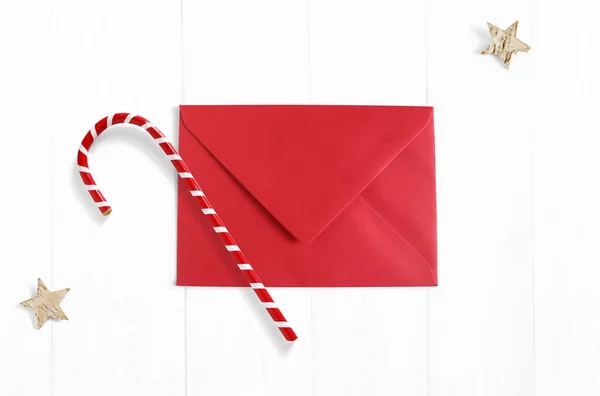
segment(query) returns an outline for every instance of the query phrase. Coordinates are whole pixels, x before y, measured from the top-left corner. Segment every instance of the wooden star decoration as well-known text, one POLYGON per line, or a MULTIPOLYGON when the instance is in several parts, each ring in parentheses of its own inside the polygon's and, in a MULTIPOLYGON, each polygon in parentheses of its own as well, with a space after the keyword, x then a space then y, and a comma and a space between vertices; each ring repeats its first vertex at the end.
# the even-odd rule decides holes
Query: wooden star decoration
POLYGON ((62 290, 50 292, 40 278, 38 279, 37 292, 36 296, 20 303, 23 306, 32 309, 35 313, 37 320, 37 328, 40 329, 45 324, 47 320, 53 318, 61 320, 69 320, 60 306, 60 304, 70 289, 68 288, 62 290))
POLYGON ((518 21, 515 21, 508 29, 503 30, 489 23, 487 23, 490 34, 492 38, 492 43, 480 53, 483 54, 487 54, 498 55, 508 70, 513 55, 517 52, 527 52, 531 49, 527 44, 516 38, 517 29, 518 25, 518 21))

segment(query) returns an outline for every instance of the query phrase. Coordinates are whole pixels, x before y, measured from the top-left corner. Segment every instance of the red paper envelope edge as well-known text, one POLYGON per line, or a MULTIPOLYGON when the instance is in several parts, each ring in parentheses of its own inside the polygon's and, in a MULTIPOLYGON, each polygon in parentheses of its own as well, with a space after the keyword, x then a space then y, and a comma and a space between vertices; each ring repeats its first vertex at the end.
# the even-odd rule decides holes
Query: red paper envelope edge
MULTIPOLYGON (((266 286, 279 287, 436 286, 437 280, 436 204, 433 111, 432 107, 287 105, 193 106, 180 106, 180 153, 231 234, 246 255, 266 286)), ((178 201, 178 267, 177 284, 183 286, 248 286, 230 255, 223 246, 186 188, 180 182, 178 201)))

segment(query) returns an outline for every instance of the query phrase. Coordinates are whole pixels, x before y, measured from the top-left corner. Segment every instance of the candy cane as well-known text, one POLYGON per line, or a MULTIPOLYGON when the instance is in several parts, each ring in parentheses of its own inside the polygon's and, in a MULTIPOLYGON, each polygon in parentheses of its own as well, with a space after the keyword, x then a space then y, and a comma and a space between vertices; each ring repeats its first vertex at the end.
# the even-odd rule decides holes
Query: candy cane
POLYGON ((86 188, 102 214, 107 217, 113 210, 96 185, 88 166, 88 152, 92 144, 98 136, 110 127, 119 124, 132 124, 146 130, 159 145, 178 172, 179 176, 186 184, 191 194, 200 206, 202 211, 208 218, 212 225, 214 230, 223 242, 227 251, 231 252, 239 268, 279 329, 286 340, 294 341, 297 337, 256 273, 211 205, 185 163, 172 145, 160 130, 141 116, 125 113, 119 113, 103 118, 85 135, 78 152, 77 161, 80 175, 86 188))

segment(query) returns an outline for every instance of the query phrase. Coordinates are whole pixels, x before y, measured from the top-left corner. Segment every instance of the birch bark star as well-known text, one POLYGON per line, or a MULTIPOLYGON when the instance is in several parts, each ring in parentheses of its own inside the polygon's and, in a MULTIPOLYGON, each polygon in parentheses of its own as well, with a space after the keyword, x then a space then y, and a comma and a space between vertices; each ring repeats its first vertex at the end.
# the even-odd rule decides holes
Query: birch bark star
POLYGON ((531 49, 527 44, 516 38, 517 29, 518 25, 518 21, 515 21, 510 27, 505 30, 503 30, 489 23, 487 24, 492 40, 491 44, 480 53, 485 54, 498 55, 508 70, 513 54, 520 52, 527 52, 531 49))
POLYGON ((40 278, 38 279, 37 292, 36 296, 20 303, 23 306, 33 310, 37 319, 37 328, 40 329, 45 323, 49 319, 69 320, 60 306, 60 304, 70 289, 68 288, 62 290, 50 292, 40 278))

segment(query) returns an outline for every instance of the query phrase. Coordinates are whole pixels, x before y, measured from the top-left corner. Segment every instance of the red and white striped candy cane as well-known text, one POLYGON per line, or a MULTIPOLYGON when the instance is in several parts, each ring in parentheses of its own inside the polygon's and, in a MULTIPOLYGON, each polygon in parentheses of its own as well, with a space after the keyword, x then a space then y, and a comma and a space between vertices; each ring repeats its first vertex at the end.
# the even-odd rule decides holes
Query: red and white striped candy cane
POLYGON ((279 329, 286 340, 294 341, 297 337, 258 276, 221 220, 208 200, 188 168, 173 146, 158 128, 141 116, 125 113, 118 113, 101 119, 85 136, 78 151, 77 162, 80 175, 89 193, 103 215, 109 215, 112 211, 110 206, 96 185, 88 166, 88 152, 92 144, 98 136, 111 126, 119 124, 131 124, 142 128, 148 132, 159 145, 178 172, 179 176, 186 184, 191 194, 199 204, 203 213, 207 216, 212 225, 214 230, 223 242, 227 251, 231 252, 239 268, 279 329))

